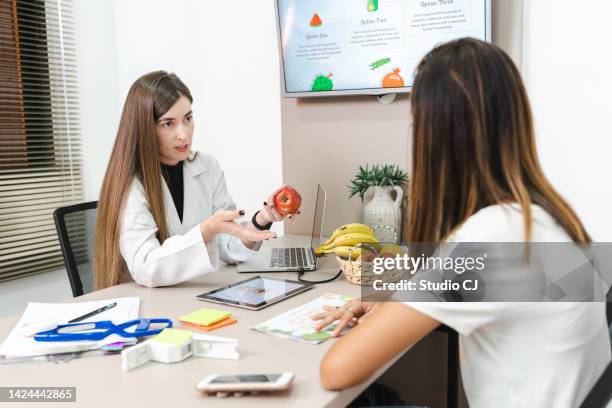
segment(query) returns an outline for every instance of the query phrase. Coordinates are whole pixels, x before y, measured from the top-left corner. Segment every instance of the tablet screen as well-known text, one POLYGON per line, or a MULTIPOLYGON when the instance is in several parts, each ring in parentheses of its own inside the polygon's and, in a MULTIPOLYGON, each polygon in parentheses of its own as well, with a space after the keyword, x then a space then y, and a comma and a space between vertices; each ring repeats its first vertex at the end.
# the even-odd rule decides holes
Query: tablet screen
POLYGON ((311 284, 288 280, 256 276, 252 278, 221 288, 199 295, 198 298, 205 300, 210 300, 237 305, 242 305, 250 307, 260 307, 274 302, 300 292, 312 286, 311 284))

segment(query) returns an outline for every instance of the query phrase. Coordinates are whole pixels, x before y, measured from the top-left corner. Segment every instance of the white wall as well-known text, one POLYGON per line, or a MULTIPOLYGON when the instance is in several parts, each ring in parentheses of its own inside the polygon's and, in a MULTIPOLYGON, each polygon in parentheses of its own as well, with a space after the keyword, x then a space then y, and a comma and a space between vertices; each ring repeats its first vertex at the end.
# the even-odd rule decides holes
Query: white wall
MULTIPOLYGON (((121 107, 129 88, 135 79, 150 71, 162 69, 176 73, 189 87, 194 98, 193 107, 196 127, 193 149, 211 153, 218 159, 225 172, 229 190, 238 206, 252 213, 261 207, 262 203, 282 182, 280 135, 280 105, 276 35, 273 2, 256 2, 245 0, 226 2, 183 0, 115 0, 107 3, 112 10, 112 22, 107 29, 114 42, 114 65, 118 92, 114 100, 108 102, 114 107, 121 107)), ((101 182, 99 168, 105 167, 105 160, 99 160, 85 173, 90 194, 101 182)), ((105 133, 94 145, 104 139, 104 146, 95 157, 108 156, 108 149, 114 137, 114 132, 105 133)), ((117 118, 110 113, 109 117, 98 117, 98 121, 110 121, 116 130, 117 118)), ((93 72, 98 72, 99 67, 92 66, 93 72)))
POLYGON ((98 200, 99 192, 117 128, 122 107, 119 101, 119 66, 117 62, 115 44, 115 25, 112 4, 107 0, 75 0, 75 25, 80 94, 80 109, 83 146, 83 160, 84 192, 86 201, 98 200))
POLYGON ((612 54, 610 50, 612 3, 602 0, 587 2, 548 0, 525 0, 524 5, 523 72, 534 112, 539 152, 544 169, 553 184, 575 209, 594 238, 599 241, 612 241, 612 235, 612 120, 612 54))
POLYGON ((273 2, 263 3, 241 0, 230 3, 192 0, 75 0, 81 95, 81 108, 83 135, 85 194, 87 200, 97 199, 117 128, 123 104, 129 88, 138 77, 148 72, 161 69, 174 72, 187 84, 193 96, 196 127, 193 148, 215 155, 225 171, 229 190, 238 205, 251 211, 258 209, 266 196, 282 183, 281 169, 279 73, 273 2))

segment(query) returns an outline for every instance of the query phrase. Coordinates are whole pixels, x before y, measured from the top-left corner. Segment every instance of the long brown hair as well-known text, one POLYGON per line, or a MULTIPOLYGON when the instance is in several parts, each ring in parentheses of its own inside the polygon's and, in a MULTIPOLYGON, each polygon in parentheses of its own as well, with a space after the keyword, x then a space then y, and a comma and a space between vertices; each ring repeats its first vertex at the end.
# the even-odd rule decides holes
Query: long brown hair
POLYGON ((520 205, 524 219, 525 241, 529 241, 532 227, 531 204, 540 205, 561 225, 575 243, 590 243, 590 237, 576 214, 545 177, 537 156, 532 115, 526 91, 517 68, 507 54, 497 46, 473 39, 460 39, 439 46, 426 55, 418 66, 411 97, 413 130, 411 190, 406 227, 406 240, 412 243, 424 242, 433 243, 443 242, 452 232, 478 210, 491 205, 514 202, 520 205))
POLYGON ((156 71, 145 75, 136 80, 129 90, 124 106, 117 134, 103 182, 98 205, 94 251, 94 280, 96 290, 119 284, 122 275, 126 270, 126 265, 119 249, 119 244, 121 225, 121 213, 135 177, 142 181, 150 209, 158 228, 158 238, 162 244, 168 237, 168 231, 162 189, 162 179, 158 143, 155 131, 155 122, 172 107, 182 95, 194 102, 188 89, 176 75, 162 71, 156 71))

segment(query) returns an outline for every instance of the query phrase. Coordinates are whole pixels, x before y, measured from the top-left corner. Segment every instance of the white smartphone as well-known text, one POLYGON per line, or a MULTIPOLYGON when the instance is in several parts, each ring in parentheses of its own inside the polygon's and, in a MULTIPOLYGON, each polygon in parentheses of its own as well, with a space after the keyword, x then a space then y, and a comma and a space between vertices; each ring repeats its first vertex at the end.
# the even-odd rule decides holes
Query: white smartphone
POLYGON ((294 378, 294 373, 289 372, 274 374, 247 374, 227 375, 213 374, 207 376, 198 383, 196 388, 203 392, 250 392, 254 391, 258 392, 269 391, 281 391, 289 388, 294 378))

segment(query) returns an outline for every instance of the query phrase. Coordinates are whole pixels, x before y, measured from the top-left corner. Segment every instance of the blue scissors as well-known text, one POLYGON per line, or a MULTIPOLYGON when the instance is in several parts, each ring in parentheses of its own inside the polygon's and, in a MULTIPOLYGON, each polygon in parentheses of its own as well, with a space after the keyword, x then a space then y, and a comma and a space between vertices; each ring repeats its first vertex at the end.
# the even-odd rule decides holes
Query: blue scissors
POLYGON ((130 338, 148 336, 158 334, 164 329, 172 327, 172 320, 164 318, 154 318, 152 319, 136 319, 117 325, 110 321, 86 322, 73 323, 58 325, 55 329, 37 333, 33 338, 37 341, 44 341, 48 342, 53 341, 102 340, 113 333, 125 338, 130 338), (164 327, 152 329, 150 327, 151 323, 156 324, 165 324, 164 327), (131 327, 135 329, 130 331, 131 327))

